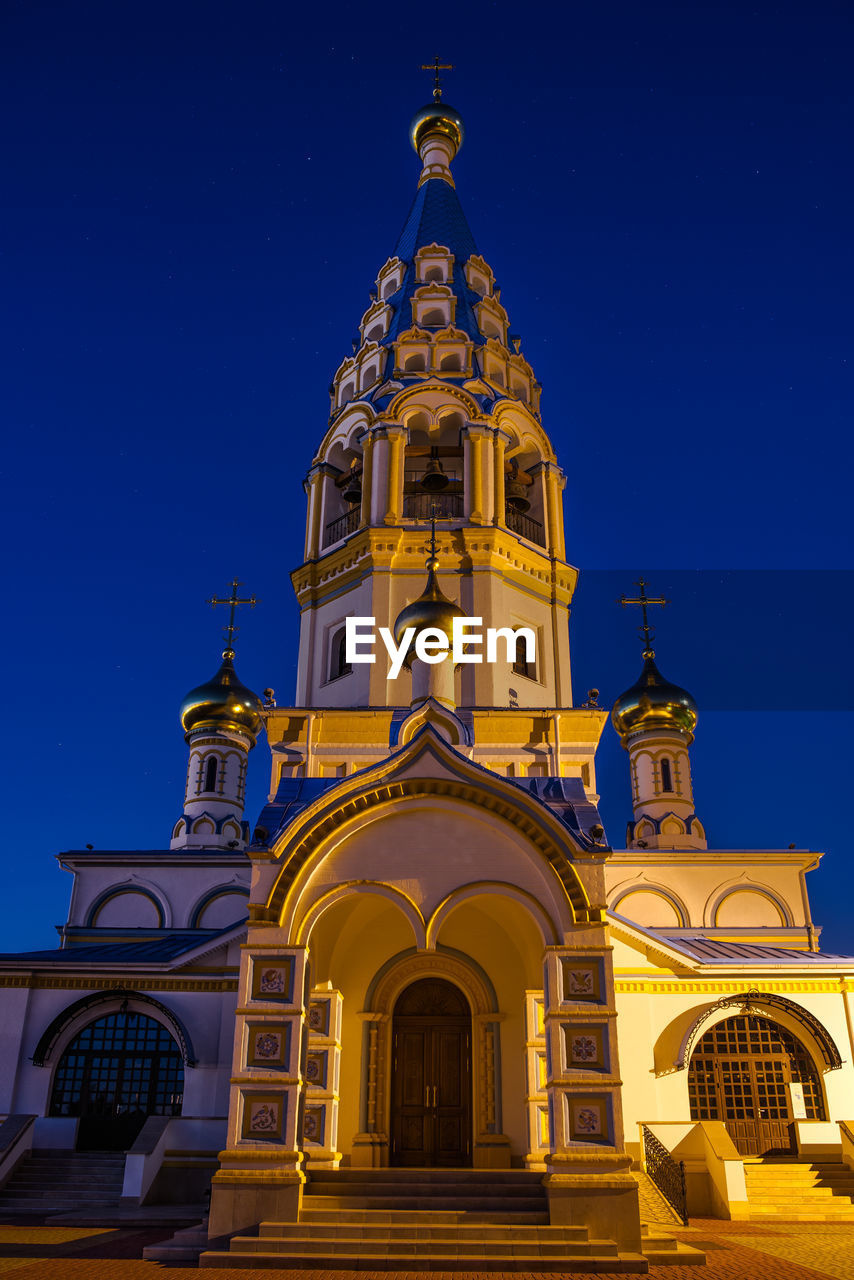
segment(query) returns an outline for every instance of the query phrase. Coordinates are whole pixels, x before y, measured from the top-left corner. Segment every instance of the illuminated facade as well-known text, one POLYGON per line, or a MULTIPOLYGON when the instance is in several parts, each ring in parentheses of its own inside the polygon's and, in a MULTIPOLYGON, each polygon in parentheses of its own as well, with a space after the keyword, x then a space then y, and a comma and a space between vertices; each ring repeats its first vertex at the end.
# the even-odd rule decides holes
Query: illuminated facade
POLYGON ((521 1169, 542 1175, 552 1224, 583 1224, 628 1254, 641 1248, 636 1177, 643 1124, 687 1157, 693 1209, 735 1215, 750 1212, 740 1156, 784 1150, 854 1155, 841 1127, 852 1093, 851 960, 819 952, 804 880, 818 859, 811 851, 711 850, 693 801, 689 753, 697 718, 691 696, 664 680, 648 650, 641 678, 613 707, 632 777, 633 815, 625 850, 609 845, 597 809, 595 752, 609 715, 593 700, 573 705, 567 615, 578 573, 566 560, 562 503, 565 480, 540 416, 540 387, 462 212, 451 172, 463 125, 440 101, 416 115, 411 138, 423 164, 417 193, 394 254, 381 266, 359 326, 360 342, 333 377, 329 423, 308 472, 305 559, 292 578, 302 617, 295 705, 264 705, 236 680, 230 648, 216 677, 189 696, 182 711, 189 752, 186 800, 167 852, 64 855, 76 881, 62 951, 1 959, 12 1023, 4 1101, 8 1114, 34 1113, 37 1145, 72 1148, 90 1123, 83 1092, 64 1084, 71 1048, 96 1017, 147 1017, 172 1037, 175 1062, 159 1108, 136 1106, 136 1118, 169 1117, 158 1151, 129 1157, 124 1193, 144 1199, 150 1185, 173 1195, 165 1151, 191 1148, 214 1175, 210 1232, 217 1235, 299 1217, 306 1176, 340 1169, 521 1169), (374 664, 347 659, 346 619, 369 617, 398 637, 410 621, 448 638, 460 613, 494 627, 527 628, 536 638, 534 657, 500 651, 496 663, 428 663, 413 655, 392 680, 381 649, 374 664), (250 836, 243 814, 244 770, 263 720, 271 753, 271 795, 250 836), (736 1104, 723 1076, 738 1056, 745 1065, 736 1104))

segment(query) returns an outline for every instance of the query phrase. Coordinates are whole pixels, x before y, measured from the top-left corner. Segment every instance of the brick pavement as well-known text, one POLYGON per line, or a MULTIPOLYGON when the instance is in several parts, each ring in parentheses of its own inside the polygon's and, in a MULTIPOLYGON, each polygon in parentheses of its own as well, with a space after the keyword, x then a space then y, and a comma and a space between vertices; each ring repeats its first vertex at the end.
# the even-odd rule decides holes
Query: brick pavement
MULTIPOLYGON (((707 1267, 652 1267, 649 1274, 655 1280, 829 1280, 854 1280, 854 1224, 752 1223, 693 1219, 689 1228, 675 1231, 686 1242, 707 1250, 707 1267)), ((1 1224, 0 1229, 0 1280, 133 1280, 187 1280, 188 1269, 141 1261, 142 1248, 172 1234, 164 1230, 77 1228, 1 1224)), ((405 1280, 506 1280, 504 1273, 410 1272, 243 1270, 220 1272, 231 1280, 395 1280, 398 1276, 405 1280)), ((548 1274, 547 1280, 589 1280, 589 1275, 569 1272, 548 1274)), ((515 1272, 516 1280, 544 1280, 542 1275, 515 1272)), ((598 1280, 625 1280, 614 1273, 604 1273, 598 1280)))

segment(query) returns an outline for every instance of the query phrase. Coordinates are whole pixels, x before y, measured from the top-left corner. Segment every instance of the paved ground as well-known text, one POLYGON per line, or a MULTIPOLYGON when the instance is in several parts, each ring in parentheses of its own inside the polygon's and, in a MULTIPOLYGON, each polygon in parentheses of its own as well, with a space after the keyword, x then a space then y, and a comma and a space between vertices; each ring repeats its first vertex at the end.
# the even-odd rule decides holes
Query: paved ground
MULTIPOLYGON (((682 1239, 707 1251, 707 1268, 654 1267, 649 1274, 656 1280, 825 1280, 854 1280, 854 1224, 752 1223, 729 1223, 716 1220, 692 1220, 690 1228, 677 1230, 682 1239)), ((20 1280, 174 1280, 188 1278, 188 1270, 141 1261, 142 1248, 170 1234, 162 1229, 114 1229, 2 1224, 0 1228, 0 1276, 20 1280)), ((358 1271, 297 1272, 278 1270, 238 1270, 206 1274, 228 1276, 230 1280, 394 1280, 399 1273, 358 1271)), ((404 1272, 405 1280, 474 1280, 468 1273, 404 1272)), ((576 1272, 548 1273, 548 1280, 590 1280, 576 1272)), ((496 1273, 477 1273, 476 1280, 507 1280, 496 1273)), ((515 1272, 515 1280, 543 1280, 542 1276, 515 1272)), ((614 1275, 604 1275, 599 1280, 619 1280, 614 1275)))

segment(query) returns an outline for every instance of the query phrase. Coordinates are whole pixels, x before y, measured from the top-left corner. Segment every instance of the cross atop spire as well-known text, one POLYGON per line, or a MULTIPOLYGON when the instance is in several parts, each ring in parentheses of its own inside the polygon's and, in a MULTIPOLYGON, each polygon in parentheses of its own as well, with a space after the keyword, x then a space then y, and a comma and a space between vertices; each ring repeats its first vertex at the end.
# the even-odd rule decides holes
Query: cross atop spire
POLYGON ((238 587, 243 584, 235 577, 231 585, 232 589, 231 596, 227 598, 212 597, 207 603, 211 604, 214 608, 218 605, 222 604, 230 606, 229 624, 223 629, 227 637, 226 650, 223 656, 233 658, 233 637, 239 629, 235 624, 236 608, 241 605, 248 605, 253 609, 258 602, 254 595, 242 599, 238 597, 238 587))
POLYGON ((644 640, 644 647, 643 658, 654 658, 652 646, 655 636, 654 630, 650 627, 647 612, 648 606, 653 605, 664 606, 670 602, 663 597, 653 598, 647 596, 645 579, 640 578, 635 585, 639 588, 639 595, 635 598, 630 598, 623 595, 617 601, 621 606, 636 605, 641 607, 643 623, 638 629, 644 640))
POLYGON ((432 64, 422 64, 421 70, 433 71, 434 75, 434 82, 433 97, 436 102, 441 102, 442 92, 439 73, 443 70, 452 70, 456 68, 451 64, 441 64, 438 55, 436 55, 432 64))

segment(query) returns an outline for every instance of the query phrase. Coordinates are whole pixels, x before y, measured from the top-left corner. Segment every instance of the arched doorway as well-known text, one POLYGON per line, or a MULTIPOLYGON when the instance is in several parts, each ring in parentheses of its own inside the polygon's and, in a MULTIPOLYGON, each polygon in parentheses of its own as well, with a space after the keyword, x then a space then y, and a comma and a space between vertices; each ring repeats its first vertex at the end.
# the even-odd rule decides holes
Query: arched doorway
POLYGON ((808 1119, 826 1119, 819 1073, 807 1049, 793 1034, 772 1020, 749 1013, 721 1021, 704 1033, 692 1055, 688 1075, 689 1096, 692 1120, 723 1120, 740 1155, 755 1156, 788 1153, 795 1149, 791 1084, 802 1087, 804 1110, 808 1119))
POLYGON ((132 1145, 149 1115, 173 1116, 181 1114, 184 1075, 182 1057, 176 1042, 161 1023, 140 1013, 120 1009, 89 1024, 72 1040, 61 1057, 54 1078, 49 1115, 79 1117, 77 1148, 81 1150, 125 1150, 132 1145))
POLYGON ((408 1167, 459 1167, 471 1165, 471 1011, 461 990, 452 983, 440 978, 423 978, 412 983, 398 996, 393 1013, 391 1113, 391 1164, 408 1167))

